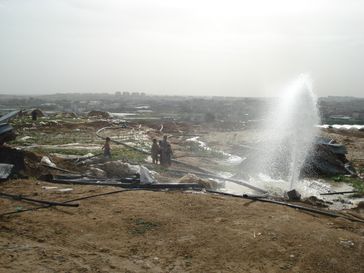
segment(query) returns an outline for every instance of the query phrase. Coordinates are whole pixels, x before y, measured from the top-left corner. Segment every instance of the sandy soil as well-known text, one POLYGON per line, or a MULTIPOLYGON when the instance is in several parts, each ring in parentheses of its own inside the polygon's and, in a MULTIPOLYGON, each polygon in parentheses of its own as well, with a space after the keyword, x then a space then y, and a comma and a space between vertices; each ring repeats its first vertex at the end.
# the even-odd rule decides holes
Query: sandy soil
MULTIPOLYGON (((49 208, 17 214, 0 218, 0 272, 255 272, 361 272, 364 267, 364 224, 351 222, 342 218, 332 218, 304 213, 287 207, 210 194, 175 192, 153 192, 140 191, 120 193, 79 201, 80 206, 76 208, 49 208)), ((73 186, 73 191, 69 193, 59 193, 55 190, 47 190, 41 187, 56 185, 32 180, 5 181, 1 186, 3 192, 28 195, 38 199, 59 200, 66 200, 98 193, 117 190, 113 188, 86 186, 73 186)), ((28 204, 0 199, 1 213, 15 210, 19 205, 23 208, 32 206, 28 204)))

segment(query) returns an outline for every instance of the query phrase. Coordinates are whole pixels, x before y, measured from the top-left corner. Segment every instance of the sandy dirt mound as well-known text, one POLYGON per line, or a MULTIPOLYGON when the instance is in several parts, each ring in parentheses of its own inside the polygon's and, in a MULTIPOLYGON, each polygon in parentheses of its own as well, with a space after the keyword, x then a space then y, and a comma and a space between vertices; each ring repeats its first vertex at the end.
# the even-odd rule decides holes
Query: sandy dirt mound
MULTIPOLYGON (((293 209, 276 205, 208 194, 195 193, 138 191, 114 194, 81 201, 79 208, 49 208, 1 218, 0 224, 1 240, 0 272, 181 272, 306 272, 337 273, 361 272, 364 267, 364 225, 339 218, 329 218, 324 216, 307 214, 293 209)), ((73 192, 61 193, 54 189, 44 189, 43 186, 56 186, 60 188, 65 186, 27 180, 7 181, 1 185, 2 191, 10 193, 21 193, 41 199, 56 200, 65 200, 98 193, 112 191, 116 189, 88 186, 72 186, 73 192)), ((14 210, 20 206, 29 208, 29 204, 0 199, 1 213, 14 210)))

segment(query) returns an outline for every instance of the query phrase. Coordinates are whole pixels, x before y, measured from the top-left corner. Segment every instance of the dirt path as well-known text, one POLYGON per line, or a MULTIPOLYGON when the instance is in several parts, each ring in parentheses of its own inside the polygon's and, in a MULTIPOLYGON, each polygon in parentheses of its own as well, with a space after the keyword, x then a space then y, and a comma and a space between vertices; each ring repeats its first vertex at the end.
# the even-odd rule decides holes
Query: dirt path
MULTIPOLYGON (((281 206, 209 194, 173 192, 150 192, 141 191, 121 193, 80 201, 80 208, 49 208, 0 218, 0 272, 178 272, 341 272, 361 272, 364 267, 364 225, 339 218, 335 219, 316 215, 312 215, 281 206)), ((113 188, 104 188, 89 186, 75 186, 71 193, 63 194, 41 188, 50 184, 29 180, 8 181, 1 185, 2 191, 10 193, 20 193, 39 198, 54 200, 64 200, 92 194, 116 190, 113 188)), ((14 210, 17 206, 30 207, 27 204, 0 199, 1 213, 14 210)))

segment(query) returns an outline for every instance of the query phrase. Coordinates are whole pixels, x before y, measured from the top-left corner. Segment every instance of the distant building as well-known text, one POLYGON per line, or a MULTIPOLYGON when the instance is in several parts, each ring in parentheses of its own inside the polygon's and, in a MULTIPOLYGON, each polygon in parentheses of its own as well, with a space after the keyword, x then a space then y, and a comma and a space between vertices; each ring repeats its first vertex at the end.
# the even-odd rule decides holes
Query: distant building
POLYGON ((121 92, 120 91, 116 91, 118 92, 115 92, 115 96, 121 96, 121 92))

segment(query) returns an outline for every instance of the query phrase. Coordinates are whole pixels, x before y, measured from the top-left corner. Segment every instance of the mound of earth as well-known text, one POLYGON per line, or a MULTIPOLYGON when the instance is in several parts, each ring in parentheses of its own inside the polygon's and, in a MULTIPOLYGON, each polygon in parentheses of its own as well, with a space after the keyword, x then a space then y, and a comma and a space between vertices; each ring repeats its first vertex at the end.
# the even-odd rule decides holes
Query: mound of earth
POLYGON ((94 111, 90 111, 87 115, 89 117, 95 117, 107 119, 111 117, 109 113, 108 112, 100 111, 92 110, 94 111))

